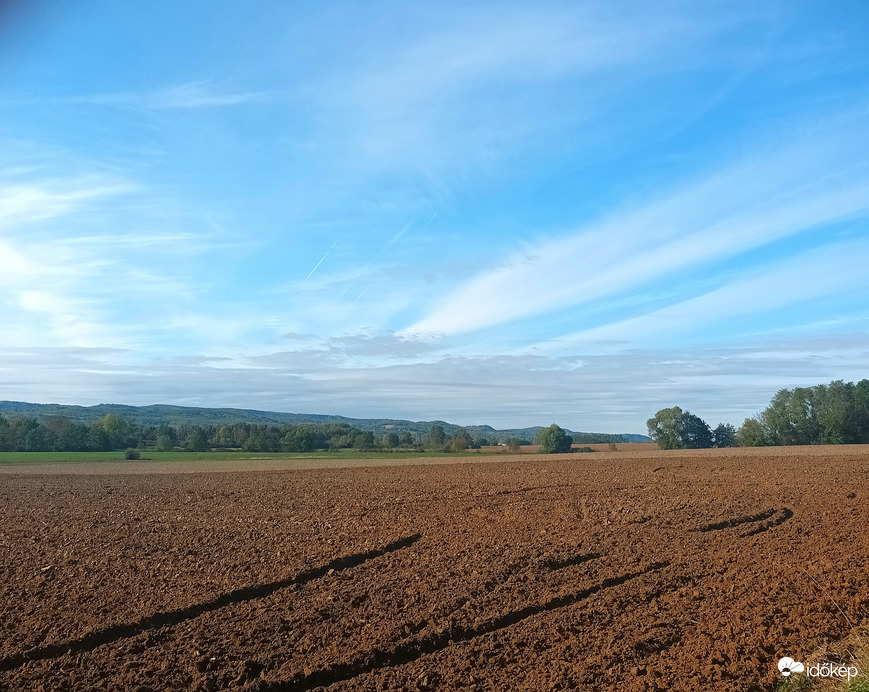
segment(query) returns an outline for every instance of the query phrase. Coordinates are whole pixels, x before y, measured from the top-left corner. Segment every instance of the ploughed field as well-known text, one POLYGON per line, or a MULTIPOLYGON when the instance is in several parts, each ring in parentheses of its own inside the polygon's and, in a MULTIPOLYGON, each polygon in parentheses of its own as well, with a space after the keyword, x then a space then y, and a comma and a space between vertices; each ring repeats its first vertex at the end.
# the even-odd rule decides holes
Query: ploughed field
POLYGON ((768 690, 778 678, 777 660, 786 655, 802 660, 866 621, 869 604, 869 448, 830 447, 688 452, 626 452, 520 457, 500 462, 283 471, 123 475, 84 466, 77 474, 0 474, 0 689, 265 690, 768 690))

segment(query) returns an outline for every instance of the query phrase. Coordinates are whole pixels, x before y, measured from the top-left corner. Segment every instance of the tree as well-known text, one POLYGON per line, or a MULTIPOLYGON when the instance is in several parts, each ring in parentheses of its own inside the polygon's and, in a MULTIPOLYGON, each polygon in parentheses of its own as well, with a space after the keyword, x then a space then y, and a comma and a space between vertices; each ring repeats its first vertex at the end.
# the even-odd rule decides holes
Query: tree
POLYGON ((743 424, 738 431, 736 438, 740 447, 756 447, 769 445, 768 437, 761 422, 756 418, 746 418, 743 424))
POLYGON ((538 439, 538 443, 541 448, 541 453, 562 453, 569 452, 573 441, 559 425, 553 424, 539 432, 538 439))
POLYGON ((111 449, 120 449, 128 447, 132 447, 135 441, 135 426, 122 418, 114 414, 108 414, 96 422, 94 426, 97 430, 105 434, 105 444, 111 449))
POLYGON ((462 436, 458 435, 451 438, 449 444, 449 451, 454 452, 461 452, 467 449, 468 445, 466 438, 462 436))
POLYGON ((91 451, 110 451, 114 448, 111 440, 108 434, 100 426, 92 426, 88 432, 88 449, 91 451))
POLYGON ((775 445, 795 445, 816 444, 820 442, 820 430, 817 419, 816 393, 813 388, 795 388, 794 390, 782 389, 777 392, 766 409, 759 416, 768 443, 775 445))
POLYGON ((2 414, 0 414, 0 451, 13 451, 13 443, 10 424, 2 414))
POLYGON ((824 444, 849 444, 858 443, 860 438, 858 430, 858 411, 856 403, 856 388, 854 383, 837 380, 825 385, 819 385, 815 387, 816 395, 815 399, 816 415, 820 436, 820 442, 824 444))
POLYGON ((382 443, 384 447, 388 449, 392 449, 399 446, 400 440, 399 435, 393 432, 383 434, 382 443))
POLYGON ((506 445, 508 449, 511 453, 519 453, 521 445, 521 441, 516 437, 512 437, 507 440, 506 445))
POLYGON ((435 424, 430 427, 428 435, 429 443, 432 448, 439 448, 443 447, 446 441, 446 434, 442 426, 435 424))
POLYGON ((18 450, 23 451, 49 451, 52 447, 52 437, 47 429, 35 419, 26 418, 19 421, 17 427, 18 445, 18 450))
POLYGON ((855 423, 855 438, 858 443, 869 443, 869 380, 863 379, 856 384, 854 391, 855 423))
POLYGON ((473 443, 473 439, 472 437, 465 428, 459 428, 455 433, 451 439, 450 445, 456 447, 456 448, 461 447, 458 451, 471 447, 473 443), (455 446, 452 443, 453 440, 460 440, 463 442, 457 442, 455 446))
POLYGON ((679 406, 660 410, 653 417, 647 421, 649 435, 653 441, 657 442, 660 449, 665 450, 682 448, 681 430, 683 411, 679 406))
POLYGON ((186 440, 186 447, 187 451, 196 452, 200 452, 209 451, 208 442, 204 429, 196 425, 186 440))
POLYGON ((88 447, 88 437, 89 429, 87 425, 83 423, 66 422, 58 433, 57 446, 58 450, 63 451, 85 451, 88 447))
POLYGON ((156 441, 155 447, 156 451, 172 451, 174 447, 174 441, 170 435, 164 433, 157 436, 156 441))
POLYGON ((291 427, 285 434, 282 440, 282 446, 284 451, 291 452, 310 452, 320 447, 323 441, 322 438, 312 426, 302 424, 291 427))
POLYGON ((715 429, 712 434, 714 446, 718 448, 732 447, 736 446, 736 430, 734 426, 729 424, 720 423, 715 429))
POLYGON ((234 446, 234 440, 231 427, 227 425, 221 425, 218 429, 215 438, 217 446, 226 448, 234 446))
POLYGON ((711 448, 713 445, 713 437, 710 428, 706 422, 697 416, 686 412, 683 415, 681 423, 681 437, 682 447, 688 449, 696 449, 711 448))
POLYGON ((658 445, 660 449, 685 449, 708 448, 713 446, 713 436, 708 424, 701 418, 676 406, 671 408, 659 410, 654 417, 647 421, 647 426, 650 436, 658 445))
POLYGON ((264 446, 262 442, 260 433, 258 431, 251 429, 248 434, 242 446, 242 451, 249 452, 256 452, 265 451, 264 446))
POLYGON ((359 450, 371 450, 374 446, 375 441, 373 431, 366 431, 356 430, 351 437, 353 448, 359 450))

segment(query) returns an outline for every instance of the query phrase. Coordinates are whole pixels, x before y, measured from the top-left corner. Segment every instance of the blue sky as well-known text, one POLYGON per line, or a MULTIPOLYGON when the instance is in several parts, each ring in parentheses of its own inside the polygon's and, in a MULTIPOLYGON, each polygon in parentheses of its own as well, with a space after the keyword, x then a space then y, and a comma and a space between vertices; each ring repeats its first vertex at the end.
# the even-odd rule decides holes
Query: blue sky
POLYGON ((0 399, 71 403, 173 403, 520 426, 556 422, 572 429, 644 433, 646 419, 663 406, 680 405, 712 423, 737 423, 765 406, 776 389, 869 375, 869 231, 869 6, 860 2, 584 3, 358 3, 71 2, 4 4, 0 27, 0 399))

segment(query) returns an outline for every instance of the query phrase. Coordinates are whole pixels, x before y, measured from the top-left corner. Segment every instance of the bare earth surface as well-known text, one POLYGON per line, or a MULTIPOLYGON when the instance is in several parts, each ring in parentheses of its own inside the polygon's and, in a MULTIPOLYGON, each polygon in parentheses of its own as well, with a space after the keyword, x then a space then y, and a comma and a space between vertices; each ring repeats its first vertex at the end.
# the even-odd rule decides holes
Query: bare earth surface
POLYGON ((263 470, 250 461, 219 473, 194 472, 169 463, 137 473, 117 473, 139 467, 116 464, 66 464, 47 474, 42 466, 6 467, 0 482, 0 689, 276 690, 767 690, 777 680, 776 661, 785 654, 798 658, 848 635, 869 613, 869 449, 862 447, 666 452, 641 451, 488 459, 484 463, 395 465, 301 470, 263 470))

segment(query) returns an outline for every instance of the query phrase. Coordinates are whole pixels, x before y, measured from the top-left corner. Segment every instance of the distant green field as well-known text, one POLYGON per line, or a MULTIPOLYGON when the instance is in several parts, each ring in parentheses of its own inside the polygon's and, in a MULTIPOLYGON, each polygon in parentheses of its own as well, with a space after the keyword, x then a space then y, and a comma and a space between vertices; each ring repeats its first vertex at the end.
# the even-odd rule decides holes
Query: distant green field
MULTIPOLYGON (((336 451, 328 451, 304 453, 219 452, 186 452, 178 451, 168 452, 142 451, 140 462, 151 461, 197 461, 284 459, 314 459, 318 458, 333 459, 407 459, 421 457, 452 457, 475 456, 480 452, 476 450, 459 453, 396 451, 398 452, 362 452, 350 449, 344 449, 336 451)), ((0 464, 44 463, 51 462, 112 462, 125 461, 123 450, 112 452, 0 452, 0 464)))

